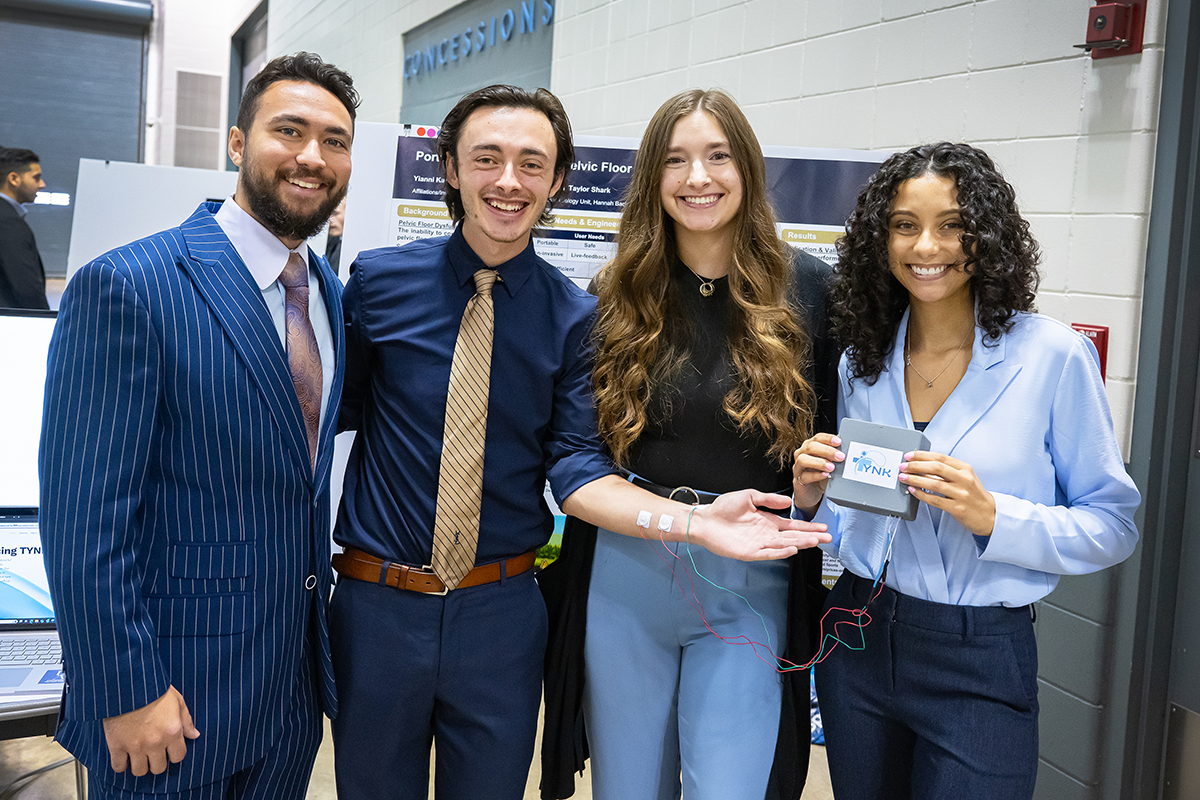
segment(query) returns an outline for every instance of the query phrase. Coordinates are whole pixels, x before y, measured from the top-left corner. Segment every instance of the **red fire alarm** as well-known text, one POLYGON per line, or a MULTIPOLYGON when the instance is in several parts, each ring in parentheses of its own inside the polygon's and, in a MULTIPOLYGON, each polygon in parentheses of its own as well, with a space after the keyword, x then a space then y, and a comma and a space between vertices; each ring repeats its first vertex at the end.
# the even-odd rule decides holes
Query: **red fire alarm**
POLYGON ((1074 45, 1090 52, 1093 59, 1105 58, 1142 52, 1145 21, 1145 8, 1147 0, 1126 0, 1121 2, 1098 3, 1089 10, 1088 24, 1084 44, 1074 45))
POLYGON ((1076 323, 1072 323, 1071 327, 1088 338, 1095 347, 1099 356, 1100 368, 1102 379, 1106 379, 1107 348, 1109 328, 1105 326, 1099 326, 1076 323))

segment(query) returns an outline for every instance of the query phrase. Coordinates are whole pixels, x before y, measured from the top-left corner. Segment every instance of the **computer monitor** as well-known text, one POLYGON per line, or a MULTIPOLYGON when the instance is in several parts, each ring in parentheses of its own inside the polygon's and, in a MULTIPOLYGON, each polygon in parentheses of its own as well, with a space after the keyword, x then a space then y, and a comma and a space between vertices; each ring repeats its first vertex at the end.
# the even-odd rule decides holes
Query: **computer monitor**
POLYGON ((0 438, 0 507, 21 507, 36 508, 39 504, 38 458, 49 343, 56 318, 55 312, 47 312, 0 309, 0 438))

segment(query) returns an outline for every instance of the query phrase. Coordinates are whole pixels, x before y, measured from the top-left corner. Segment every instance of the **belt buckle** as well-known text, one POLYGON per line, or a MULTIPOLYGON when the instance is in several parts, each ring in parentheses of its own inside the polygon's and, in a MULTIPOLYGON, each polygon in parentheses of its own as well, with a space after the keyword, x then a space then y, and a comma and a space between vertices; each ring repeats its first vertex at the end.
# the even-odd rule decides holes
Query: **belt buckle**
MULTIPOLYGON (((422 592, 422 593, 435 596, 446 596, 450 590, 443 579, 443 590, 440 592, 422 592)), ((440 578, 433 569, 431 562, 429 565, 423 565, 420 567, 421 571, 426 572, 440 578)))
POLYGON ((690 487, 684 486, 680 486, 673 489, 667 497, 668 500, 676 500, 675 493, 686 492, 691 493, 692 497, 695 497, 694 502, 689 503, 685 500, 680 500, 680 502, 684 502, 689 505, 696 506, 701 504, 698 492, 690 487))

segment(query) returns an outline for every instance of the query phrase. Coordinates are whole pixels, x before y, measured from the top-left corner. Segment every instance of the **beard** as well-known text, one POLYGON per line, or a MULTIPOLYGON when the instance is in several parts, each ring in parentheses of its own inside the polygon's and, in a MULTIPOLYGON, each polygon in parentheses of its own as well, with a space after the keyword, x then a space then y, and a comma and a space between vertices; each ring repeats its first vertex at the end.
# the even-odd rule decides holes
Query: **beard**
POLYGON ((39 190, 36 186, 32 187, 23 187, 18 190, 16 198, 18 203, 25 204, 34 203, 39 190))
MULTIPOLYGON (((260 174, 251 160, 241 174, 242 183, 251 212, 267 230, 282 240, 307 240, 322 230, 335 210, 347 193, 348 184, 331 193, 313 212, 305 214, 288 208, 267 177, 260 174)), ((296 172, 289 176, 277 175, 277 181, 283 181, 290 177, 302 180, 309 179, 321 181, 321 176, 310 173, 296 172)))

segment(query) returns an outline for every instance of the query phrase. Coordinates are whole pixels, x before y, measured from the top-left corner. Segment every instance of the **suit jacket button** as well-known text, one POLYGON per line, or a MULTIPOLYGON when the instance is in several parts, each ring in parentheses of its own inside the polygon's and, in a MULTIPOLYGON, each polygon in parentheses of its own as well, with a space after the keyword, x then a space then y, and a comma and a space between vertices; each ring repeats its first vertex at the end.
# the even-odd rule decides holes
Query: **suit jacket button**
POLYGON ((315 575, 309 575, 305 583, 305 587, 307 590, 311 590, 315 588, 317 580, 315 575))

